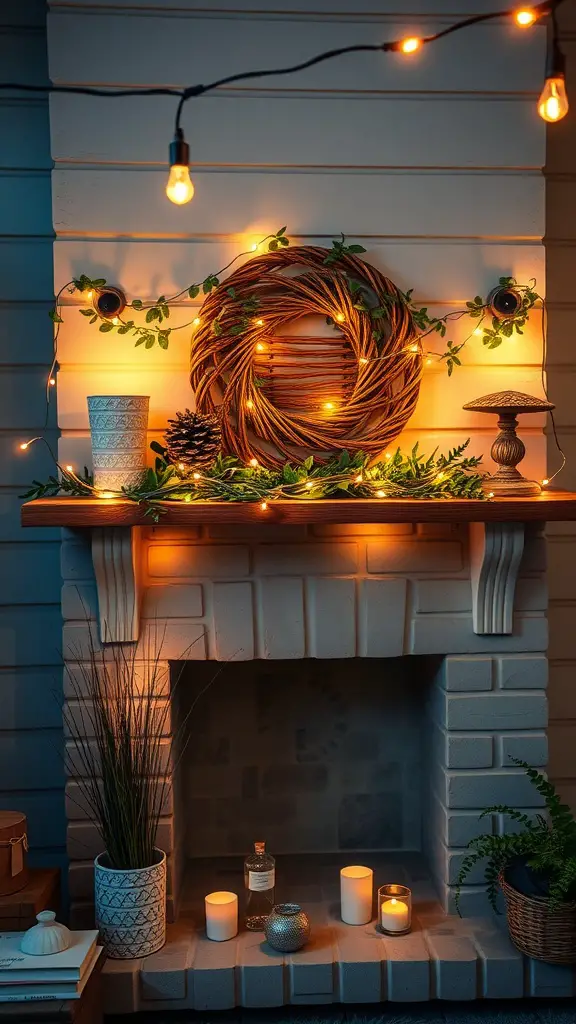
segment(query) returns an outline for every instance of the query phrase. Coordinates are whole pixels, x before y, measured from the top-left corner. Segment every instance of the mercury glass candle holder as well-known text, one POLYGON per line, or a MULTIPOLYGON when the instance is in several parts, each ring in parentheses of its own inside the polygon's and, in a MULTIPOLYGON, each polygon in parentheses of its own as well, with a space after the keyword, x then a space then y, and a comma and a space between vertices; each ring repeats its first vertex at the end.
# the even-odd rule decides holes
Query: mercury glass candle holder
POLYGON ((378 891, 378 929, 383 933, 389 935, 399 935, 408 933, 411 929, 412 905, 412 893, 408 887, 392 883, 381 886, 378 891))

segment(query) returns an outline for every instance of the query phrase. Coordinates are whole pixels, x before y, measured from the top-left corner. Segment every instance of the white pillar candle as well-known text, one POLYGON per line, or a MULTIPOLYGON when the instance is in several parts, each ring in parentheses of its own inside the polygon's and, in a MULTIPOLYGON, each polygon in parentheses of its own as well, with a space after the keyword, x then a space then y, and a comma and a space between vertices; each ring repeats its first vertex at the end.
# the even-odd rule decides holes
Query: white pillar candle
POLYGON ((236 936, 238 932, 238 897, 234 892, 218 891, 205 896, 206 932, 208 938, 215 941, 223 941, 228 940, 236 936))
POLYGON ((373 870, 363 866, 355 865, 343 868, 340 873, 341 885, 341 918, 345 923, 353 925, 360 925, 369 923, 372 918, 373 894, 373 870))
POLYGON ((380 922, 382 929, 388 932, 405 932, 409 927, 409 906, 401 900, 393 898, 382 903, 381 908, 381 918, 380 922))

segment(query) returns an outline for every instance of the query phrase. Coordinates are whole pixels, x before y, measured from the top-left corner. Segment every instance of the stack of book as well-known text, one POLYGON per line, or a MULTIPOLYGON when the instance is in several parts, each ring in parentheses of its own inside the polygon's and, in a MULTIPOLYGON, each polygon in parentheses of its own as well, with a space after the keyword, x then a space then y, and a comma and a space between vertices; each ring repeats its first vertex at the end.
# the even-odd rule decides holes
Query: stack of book
POLYGON ((20 949, 23 932, 10 932, 0 933, 0 1003, 43 1000, 66 1000, 79 999, 102 951, 102 947, 97 945, 98 931, 71 931, 71 945, 62 952, 39 956, 24 954, 20 949))

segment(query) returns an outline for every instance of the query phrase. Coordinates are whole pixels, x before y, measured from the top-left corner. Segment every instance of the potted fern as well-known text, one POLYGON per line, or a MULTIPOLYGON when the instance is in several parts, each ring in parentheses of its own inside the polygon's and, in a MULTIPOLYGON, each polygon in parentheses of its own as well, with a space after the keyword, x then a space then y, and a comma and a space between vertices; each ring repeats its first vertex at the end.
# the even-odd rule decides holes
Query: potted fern
POLYGON ((169 729, 170 703, 163 678, 162 643, 154 626, 143 652, 139 645, 108 645, 98 650, 90 633, 88 661, 83 661, 80 651, 76 655, 78 675, 67 670, 72 699, 64 709, 64 718, 71 740, 67 753, 68 774, 77 782, 78 797, 71 796, 94 823, 101 837, 103 852, 95 858, 95 899, 96 923, 109 958, 130 959, 150 954, 164 946, 166 927, 166 853, 156 847, 157 832, 166 797, 169 777, 185 747, 184 736, 189 714, 210 683, 199 691, 176 731, 169 729))
POLYGON ((488 884, 487 893, 492 907, 497 912, 498 888, 503 892, 511 939, 520 951, 536 959, 558 964, 576 963, 576 821, 569 807, 562 802, 553 784, 524 761, 513 759, 515 763, 524 768, 531 783, 544 800, 545 810, 534 818, 512 807, 497 805, 486 808, 479 817, 497 813, 505 814, 520 826, 519 831, 502 835, 488 833, 472 839, 468 846, 473 851, 465 857, 457 881, 456 904, 459 909, 461 886, 475 864, 486 859, 485 879, 488 884))

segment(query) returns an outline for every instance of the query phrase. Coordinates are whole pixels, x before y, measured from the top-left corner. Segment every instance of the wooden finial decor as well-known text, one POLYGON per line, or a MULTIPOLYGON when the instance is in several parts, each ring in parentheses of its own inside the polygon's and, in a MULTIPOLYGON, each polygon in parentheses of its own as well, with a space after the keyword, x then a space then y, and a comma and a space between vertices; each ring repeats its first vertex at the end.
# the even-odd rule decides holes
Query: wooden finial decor
POLYGON ((344 450, 376 456, 399 435, 414 410, 419 392, 422 362, 421 347, 407 301, 396 286, 373 267, 348 252, 335 260, 328 249, 304 246, 269 252, 249 261, 206 297, 199 316, 200 324, 192 342, 191 383, 196 395, 197 409, 201 414, 221 413, 223 449, 248 463, 255 459, 262 466, 275 467, 290 459, 301 460, 312 454, 321 459, 344 450), (310 314, 323 316, 329 324, 324 337, 289 332, 295 322, 310 314))
POLYGON ((555 406, 546 400, 523 393, 512 391, 504 391, 484 396, 464 405, 464 410, 497 414, 500 432, 491 448, 491 457, 499 467, 498 471, 486 480, 486 489, 498 496, 527 496, 540 494, 541 488, 537 482, 526 479, 516 468, 525 456, 525 446, 516 433, 518 414, 544 412, 552 410, 555 406))

